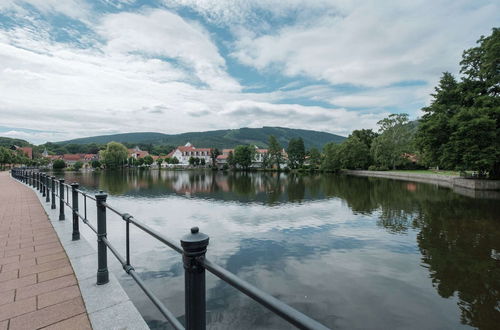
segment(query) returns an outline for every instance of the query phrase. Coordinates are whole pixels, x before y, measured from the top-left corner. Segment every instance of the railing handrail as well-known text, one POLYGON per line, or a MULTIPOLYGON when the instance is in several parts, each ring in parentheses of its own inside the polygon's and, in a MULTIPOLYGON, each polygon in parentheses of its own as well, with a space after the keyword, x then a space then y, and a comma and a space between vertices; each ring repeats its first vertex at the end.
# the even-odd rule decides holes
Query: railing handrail
MULTIPOLYGON (((130 262, 130 248, 129 225, 132 224, 177 252, 184 255, 184 268, 189 272, 185 259, 190 257, 185 248, 137 219, 131 215, 120 211, 108 203, 105 198, 101 201, 79 188, 78 184, 68 184, 59 179, 58 183, 59 193, 55 187, 55 177, 50 177, 46 175, 24 169, 18 169, 22 172, 18 177, 16 169, 12 169, 13 176, 33 186, 40 186, 48 203, 50 190, 52 194, 52 200, 56 194, 60 199, 60 205, 66 205, 72 210, 74 222, 80 219, 98 236, 98 240, 110 250, 126 272, 132 277, 142 290, 165 317, 175 329, 185 329, 177 319, 145 284, 135 271, 130 262), (100 232, 98 214, 98 227, 94 227, 87 219, 86 198, 96 201, 97 205, 113 212, 126 222, 126 258, 123 257, 107 238, 105 230, 100 232), (78 193, 84 197, 84 215, 81 214, 78 208, 78 193), (69 200, 69 190, 74 192, 72 205, 69 200), (66 187, 67 197, 65 201, 62 193, 66 187), (30 173, 29 179, 26 173, 30 173)), ((205 249, 200 252, 200 256, 189 261, 195 263, 200 267, 207 270, 242 293, 254 300, 293 325, 302 329, 328 329, 327 327, 246 281, 219 265, 205 258, 206 246, 209 240, 207 235, 205 249)), ((198 228, 195 230, 191 232, 198 235, 198 228)), ((198 327, 188 326, 187 328, 198 329, 198 327)), ((186 290, 189 290, 186 276, 186 290)), ((205 289, 203 274, 203 290, 205 289)), ((189 325, 189 320, 187 316, 186 321, 189 325)), ((203 300, 203 314, 205 304, 203 300)), ((64 220, 64 213, 62 209, 63 220, 64 220)), ((186 300, 186 310, 188 305, 186 300)), ((73 226, 75 231, 75 222, 73 226)), ((76 228, 78 232, 78 223, 76 228)), ((79 231, 77 237, 79 238, 79 231)))

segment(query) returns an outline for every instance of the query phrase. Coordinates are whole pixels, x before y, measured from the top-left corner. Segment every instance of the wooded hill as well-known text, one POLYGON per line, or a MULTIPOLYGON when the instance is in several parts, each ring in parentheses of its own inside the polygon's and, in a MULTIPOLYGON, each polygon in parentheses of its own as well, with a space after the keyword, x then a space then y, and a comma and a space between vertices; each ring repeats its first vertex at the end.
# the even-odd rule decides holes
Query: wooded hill
POLYGON ((343 141, 345 137, 329 133, 309 130, 285 128, 279 127, 263 127, 261 128, 247 128, 233 129, 199 132, 193 132, 178 134, 168 134, 149 132, 128 133, 120 134, 97 136, 58 142, 56 143, 61 145, 78 144, 88 144, 92 143, 101 144, 105 144, 112 141, 129 144, 133 143, 140 144, 165 145, 175 146, 184 144, 190 142, 197 147, 233 148, 238 145, 246 145, 251 144, 266 148, 270 135, 274 135, 282 146, 286 148, 290 139, 301 137, 304 141, 305 145, 307 149, 314 147, 321 149, 326 143, 333 142, 339 143, 343 141))

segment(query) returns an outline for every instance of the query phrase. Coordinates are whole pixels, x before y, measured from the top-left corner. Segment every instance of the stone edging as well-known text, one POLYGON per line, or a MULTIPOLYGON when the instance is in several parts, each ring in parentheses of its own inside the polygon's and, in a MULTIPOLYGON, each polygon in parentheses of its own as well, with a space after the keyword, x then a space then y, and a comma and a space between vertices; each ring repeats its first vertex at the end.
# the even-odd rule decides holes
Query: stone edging
POLYGON ((500 180, 488 180, 466 179, 455 176, 448 176, 436 174, 405 173, 403 172, 379 171, 351 170, 344 170, 341 172, 350 175, 376 177, 400 180, 414 181, 434 184, 453 189, 454 192, 470 197, 477 198, 500 199, 500 180))
POLYGON ((92 327, 96 330, 121 329, 148 330, 149 328, 143 318, 134 305, 112 272, 109 273, 109 283, 97 286, 96 282, 97 264, 97 254, 95 244, 91 244, 81 235, 80 241, 72 241, 72 225, 71 214, 68 208, 65 208, 66 221, 58 221, 59 209, 50 210, 50 203, 46 203, 44 198, 40 194, 36 193, 50 221, 53 226, 70 261, 77 279, 92 327))

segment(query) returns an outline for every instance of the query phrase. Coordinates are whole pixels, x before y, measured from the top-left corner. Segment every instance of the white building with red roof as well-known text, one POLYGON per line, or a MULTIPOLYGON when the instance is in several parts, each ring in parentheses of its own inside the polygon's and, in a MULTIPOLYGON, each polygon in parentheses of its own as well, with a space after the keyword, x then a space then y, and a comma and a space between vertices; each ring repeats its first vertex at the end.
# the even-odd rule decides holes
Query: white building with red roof
POLYGON ((179 146, 167 155, 167 158, 177 158, 179 162, 179 165, 189 165, 189 160, 191 157, 195 158, 204 159, 206 164, 211 164, 212 160, 211 161, 212 148, 197 148, 188 142, 183 146, 179 146))

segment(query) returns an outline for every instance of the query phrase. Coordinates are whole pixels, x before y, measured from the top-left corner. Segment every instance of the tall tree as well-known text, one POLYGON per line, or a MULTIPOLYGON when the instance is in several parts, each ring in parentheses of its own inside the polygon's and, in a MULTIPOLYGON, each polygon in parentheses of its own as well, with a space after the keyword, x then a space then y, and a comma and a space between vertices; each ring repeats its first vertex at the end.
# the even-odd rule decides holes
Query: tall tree
POLYGON ((351 136, 340 144, 338 152, 338 156, 340 160, 341 167, 347 169, 368 169, 371 163, 370 149, 357 136, 351 136))
POLYGON ((321 164, 321 168, 323 171, 332 172, 336 172, 340 170, 341 168, 340 160, 339 155, 339 148, 340 148, 339 144, 332 142, 333 143, 329 143, 324 146, 324 157, 321 164))
POLYGON ((234 162, 239 166, 246 170, 250 167, 254 158, 255 152, 255 148, 252 146, 248 146, 240 145, 235 148, 234 155, 234 162))
POLYGON ((319 167, 321 164, 321 155, 320 151, 316 148, 311 148, 308 152, 310 166, 314 167, 315 168, 319 167))
POLYGON ((268 149, 269 157, 271 165, 276 165, 278 170, 280 169, 280 166, 282 162, 282 148, 275 136, 271 135, 270 137, 269 135, 268 149))
POLYGON ((437 166, 444 169, 453 169, 458 157, 449 144, 453 129, 451 119, 459 111, 462 101, 458 82, 455 79, 450 73, 445 72, 441 78, 439 84, 435 89, 435 93, 430 95, 433 97, 431 105, 422 109, 425 114, 421 118, 416 136, 416 145, 421 154, 423 162, 430 166, 437 166))
POLYGON ((303 139, 299 137, 300 138, 294 138, 290 139, 287 150, 289 164, 292 169, 295 169, 303 165, 305 157, 305 148, 303 139))
POLYGON ((390 168, 395 169, 406 161, 403 155, 412 151, 411 146, 413 135, 413 131, 409 123, 407 114, 392 114, 378 122, 380 135, 373 140, 370 152, 376 165, 383 168, 390 168))
POLYGON ((107 168, 115 168, 124 166, 127 162, 128 152, 127 148, 122 144, 117 142, 109 142, 105 150, 100 150, 100 157, 107 168))

